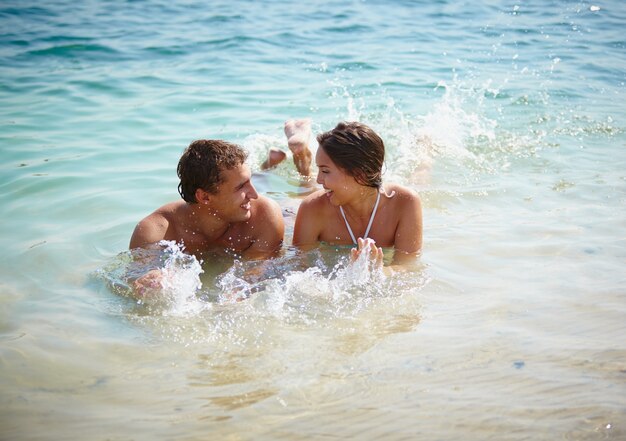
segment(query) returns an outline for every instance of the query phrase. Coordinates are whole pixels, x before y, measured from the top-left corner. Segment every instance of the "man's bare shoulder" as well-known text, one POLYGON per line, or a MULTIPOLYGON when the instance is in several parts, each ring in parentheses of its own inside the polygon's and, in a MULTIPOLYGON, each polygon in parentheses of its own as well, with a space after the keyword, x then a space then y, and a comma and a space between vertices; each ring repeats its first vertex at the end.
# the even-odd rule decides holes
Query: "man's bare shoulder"
POLYGON ((244 229, 250 230, 254 233, 253 236, 264 235, 264 232, 277 229, 281 231, 284 227, 284 222, 281 209, 277 202, 264 196, 259 195, 257 199, 251 201, 251 218, 242 225, 244 229))
POLYGON ((253 208, 253 216, 257 216, 261 217, 281 215, 281 210, 279 204, 275 201, 269 198, 262 195, 260 195, 257 199, 250 201, 253 208))
POLYGON ((244 257, 249 258, 257 258, 268 257, 278 251, 283 241, 285 227, 280 207, 277 202, 261 195, 256 199, 251 201, 252 210, 252 214, 249 220, 243 224, 243 230, 239 231, 252 240, 252 245, 244 252, 244 257))
POLYGON ((129 248, 146 247, 165 239, 168 229, 177 222, 177 214, 185 204, 182 200, 166 204, 156 210, 144 218, 136 225, 130 241, 129 248))

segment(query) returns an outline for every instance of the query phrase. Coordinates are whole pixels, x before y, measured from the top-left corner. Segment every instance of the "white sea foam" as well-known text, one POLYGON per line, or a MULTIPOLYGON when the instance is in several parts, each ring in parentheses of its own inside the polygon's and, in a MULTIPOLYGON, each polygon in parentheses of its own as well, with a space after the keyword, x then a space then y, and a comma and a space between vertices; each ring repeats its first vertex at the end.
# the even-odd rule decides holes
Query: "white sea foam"
POLYGON ((136 249, 119 254, 111 263, 101 270, 96 272, 96 276, 105 280, 111 289, 119 294, 136 299, 138 305, 145 307, 153 314, 180 316, 197 314, 211 305, 199 299, 197 295, 203 286, 199 276, 203 273, 201 262, 191 255, 184 253, 184 246, 173 241, 161 241, 158 249, 136 249), (134 291, 134 284, 136 280, 149 272, 158 272, 154 275, 158 280, 158 286, 146 289, 143 294, 139 294, 134 291))
POLYGON ((280 148, 286 150, 286 138, 283 136, 259 133, 248 135, 242 142, 242 146, 249 152, 249 158, 248 162, 254 172, 260 169, 260 165, 267 159, 269 150, 271 148, 280 148))
POLYGON ((162 289, 157 298, 166 300, 167 308, 164 312, 168 315, 189 315, 196 314, 210 306, 210 304, 202 301, 197 297, 197 293, 202 287, 202 283, 200 279, 200 275, 203 271, 201 264, 194 256, 184 253, 184 247, 172 241, 161 241, 159 244, 164 247, 164 251, 165 260, 161 270, 163 275, 161 282, 162 289))

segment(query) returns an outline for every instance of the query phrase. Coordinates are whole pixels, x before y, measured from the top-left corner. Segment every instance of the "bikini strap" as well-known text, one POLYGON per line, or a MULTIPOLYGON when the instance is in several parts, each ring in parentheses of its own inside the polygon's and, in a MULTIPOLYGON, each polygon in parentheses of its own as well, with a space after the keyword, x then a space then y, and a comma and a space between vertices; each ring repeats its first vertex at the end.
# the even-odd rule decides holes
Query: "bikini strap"
MULTIPOLYGON (((365 232, 364 238, 368 237, 379 203, 380 199, 380 190, 377 194, 377 198, 369 220, 369 222, 365 232)), ((339 206, 340 211, 343 218, 348 231, 355 245, 358 243, 351 228, 348 221, 342 206, 339 206)))
POLYGON ((343 209, 342 206, 339 206, 340 211, 345 223, 345 224, 352 239, 354 244, 357 244, 357 241, 350 226, 346 217, 343 209))
POLYGON ((364 238, 367 238, 368 236, 373 223, 374 218, 379 204, 381 192, 379 191, 378 190, 376 202, 371 215, 370 218, 365 234, 364 238))

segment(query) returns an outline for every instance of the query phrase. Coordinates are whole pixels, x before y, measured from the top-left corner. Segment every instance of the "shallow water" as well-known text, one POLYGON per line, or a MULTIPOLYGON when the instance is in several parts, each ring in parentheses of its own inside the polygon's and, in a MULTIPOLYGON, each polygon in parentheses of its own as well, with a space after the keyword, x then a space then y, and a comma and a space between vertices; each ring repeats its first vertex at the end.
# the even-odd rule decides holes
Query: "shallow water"
MULTIPOLYGON (((626 438, 625 252, 626 203, 625 8, 622 2, 488 2, 477 5, 457 2, 316 2, 306 5, 287 2, 146 2, 4 2, 0 7, 0 172, 3 257, 0 267, 0 439, 319 439, 622 439, 626 438), (385 280, 365 271, 347 271, 342 250, 322 249, 299 258, 290 247, 293 217, 289 217, 284 256, 273 263, 274 277, 245 286, 240 278, 247 265, 221 260, 174 270, 180 282, 163 303, 139 304, 126 296, 118 280, 134 224, 159 205, 177 198, 175 168, 180 154, 193 138, 222 138, 245 145, 256 170, 270 146, 283 145, 282 122, 288 117, 311 116, 316 134, 344 119, 367 122, 382 135, 388 149, 385 179, 417 189, 424 203, 424 250, 419 266, 385 280)), ((253 177, 258 189, 295 212, 302 191, 292 164, 253 177)))

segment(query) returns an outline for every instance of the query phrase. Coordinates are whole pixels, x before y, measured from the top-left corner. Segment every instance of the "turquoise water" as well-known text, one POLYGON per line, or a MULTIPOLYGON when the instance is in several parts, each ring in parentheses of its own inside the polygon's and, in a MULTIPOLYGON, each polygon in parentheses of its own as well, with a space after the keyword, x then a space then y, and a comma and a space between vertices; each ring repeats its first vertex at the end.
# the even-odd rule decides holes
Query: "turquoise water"
MULTIPOLYGON (((171 2, 151 1, 3 2, 0 6, 0 201, 3 253, 0 269, 0 438, 5 439, 423 439, 623 439, 626 435, 626 275, 626 108, 626 7, 623 2, 375 2, 171 2), (262 174, 258 167, 270 146, 284 146, 283 120, 310 116, 316 133, 333 127, 339 120, 362 120, 383 135, 388 150, 386 178, 418 190, 424 203, 424 251, 418 268, 382 281, 366 271, 348 269, 332 248, 313 253, 295 266, 291 248, 274 265, 275 278, 247 286, 240 276, 247 266, 223 261, 173 266, 179 281, 164 304, 138 305, 115 285, 134 224, 160 204, 177 198, 176 164, 183 149, 196 138, 224 138, 248 148, 258 189, 293 211, 298 207, 300 188, 292 163, 262 174), (247 300, 233 303, 230 292, 253 292, 247 300), (192 291, 197 279, 204 284, 199 296, 192 291)), ((290 244, 293 222, 288 218, 286 245, 290 244)))

